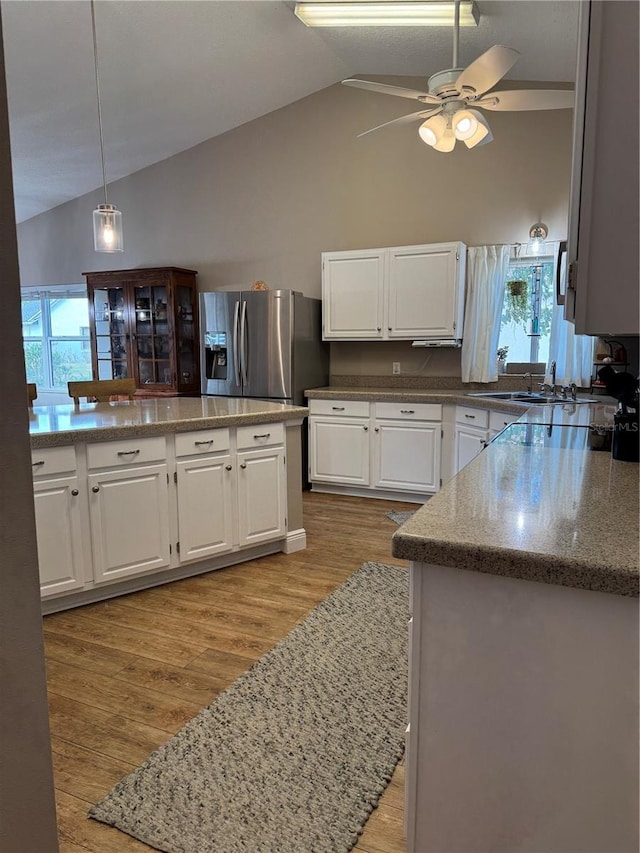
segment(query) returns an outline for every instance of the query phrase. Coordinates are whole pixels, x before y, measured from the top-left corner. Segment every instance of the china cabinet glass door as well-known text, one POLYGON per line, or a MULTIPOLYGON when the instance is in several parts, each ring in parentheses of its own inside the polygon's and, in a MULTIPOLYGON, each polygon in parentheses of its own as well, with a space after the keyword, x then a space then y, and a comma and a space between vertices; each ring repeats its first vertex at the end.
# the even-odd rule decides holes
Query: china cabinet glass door
POLYGON ((192 386, 197 376, 197 341, 195 317, 195 290, 191 287, 177 286, 176 293, 177 342, 178 382, 180 386, 192 386))
POLYGON ((131 372, 127 356, 128 345, 127 308, 123 287, 109 287, 97 289, 93 291, 97 368, 97 378, 102 380, 130 378, 131 372))
POLYGON ((173 381, 171 365, 171 340, 169 328, 167 285, 162 284, 134 285, 134 356, 137 362, 138 384, 142 386, 147 385, 172 385, 173 381))

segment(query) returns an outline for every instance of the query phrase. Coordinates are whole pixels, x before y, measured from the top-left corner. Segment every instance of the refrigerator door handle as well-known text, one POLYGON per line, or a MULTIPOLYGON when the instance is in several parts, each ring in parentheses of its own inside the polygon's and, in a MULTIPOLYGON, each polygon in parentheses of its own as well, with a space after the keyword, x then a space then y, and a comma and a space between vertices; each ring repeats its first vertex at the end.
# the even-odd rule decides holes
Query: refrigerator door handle
POLYGON ((247 375, 247 337, 246 333, 247 321, 246 313, 247 309, 247 302, 243 299, 242 304, 240 326, 240 345, 241 361, 242 381, 243 387, 247 385, 248 378, 247 375))
POLYGON ((232 341, 234 365, 234 376, 237 386, 241 385, 238 345, 238 330, 239 320, 240 302, 236 300, 234 311, 233 330, 232 341))

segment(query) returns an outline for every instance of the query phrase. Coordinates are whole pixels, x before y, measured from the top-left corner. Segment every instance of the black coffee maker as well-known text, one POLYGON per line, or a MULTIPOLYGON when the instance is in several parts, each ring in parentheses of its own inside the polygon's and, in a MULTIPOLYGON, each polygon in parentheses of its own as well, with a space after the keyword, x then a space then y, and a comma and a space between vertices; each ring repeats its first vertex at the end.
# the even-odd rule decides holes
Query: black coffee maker
POLYGON ((605 384, 608 394, 618 399, 618 409, 614 415, 614 424, 611 447, 612 457, 617 460, 639 462, 640 458, 640 404, 638 379, 627 373, 616 373, 608 364, 598 371, 598 376, 605 384))

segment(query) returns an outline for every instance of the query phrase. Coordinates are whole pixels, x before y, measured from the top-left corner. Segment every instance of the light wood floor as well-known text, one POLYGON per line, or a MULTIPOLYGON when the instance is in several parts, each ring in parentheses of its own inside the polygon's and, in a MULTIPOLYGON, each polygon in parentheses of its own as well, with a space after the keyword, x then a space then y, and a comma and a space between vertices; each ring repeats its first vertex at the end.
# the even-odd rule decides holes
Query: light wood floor
MULTIPOLYGON (((86 818, 87 809, 203 708, 279 640, 366 560, 404 565, 390 555, 390 538, 397 526, 384 516, 387 510, 416 509, 413 504, 304 493, 304 525, 307 531, 307 549, 288 556, 279 554, 107 601, 44 617, 51 731, 59 831, 60 853, 115 853, 153 850, 125 834, 86 818)), ((361 853, 403 853, 406 848, 402 830, 404 766, 400 764, 378 807, 369 820, 356 848, 361 853)))

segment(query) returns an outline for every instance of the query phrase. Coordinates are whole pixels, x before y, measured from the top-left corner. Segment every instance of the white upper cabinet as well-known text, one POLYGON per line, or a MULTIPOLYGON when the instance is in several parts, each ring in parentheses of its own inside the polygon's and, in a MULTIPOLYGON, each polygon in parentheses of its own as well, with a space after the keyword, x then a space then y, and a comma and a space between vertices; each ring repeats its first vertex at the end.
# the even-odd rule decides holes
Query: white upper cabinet
POLYGON ((323 339, 381 339, 383 335, 383 302, 386 260, 385 250, 368 250, 331 253, 323 253, 323 339))
POLYGON ((322 255, 323 275, 323 338, 330 340, 452 339, 461 338, 463 317, 466 247, 460 242, 355 251, 327 253, 322 255))
POLYGON ((568 241, 569 279, 565 304, 565 317, 574 321, 577 333, 608 335, 639 334, 640 328, 638 275, 639 231, 638 202, 639 161, 638 138, 638 37, 639 5, 631 2, 585 2, 580 4, 580 28, 576 82, 576 102, 568 241))

